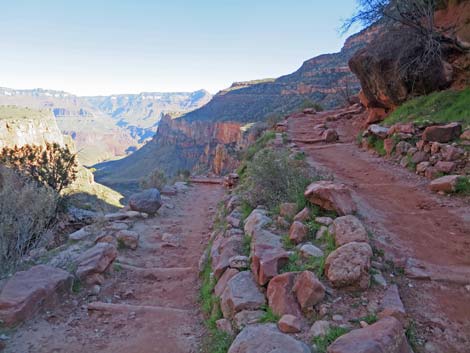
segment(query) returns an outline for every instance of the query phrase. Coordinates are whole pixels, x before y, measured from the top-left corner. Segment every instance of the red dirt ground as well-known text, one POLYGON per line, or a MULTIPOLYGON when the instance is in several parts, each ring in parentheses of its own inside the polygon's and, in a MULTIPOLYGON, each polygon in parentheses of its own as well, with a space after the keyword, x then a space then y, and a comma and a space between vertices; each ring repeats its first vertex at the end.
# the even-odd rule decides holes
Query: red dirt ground
POLYGON ((470 283, 470 200, 432 194, 426 188, 428 181, 403 168, 359 148, 355 142, 363 118, 359 115, 334 121, 326 121, 333 112, 326 112, 316 115, 301 115, 288 120, 289 134, 292 141, 310 139, 319 137, 312 134, 313 126, 325 122, 327 127, 335 128, 340 136, 339 143, 327 145, 322 143, 307 144, 298 142, 298 146, 307 154, 308 161, 317 168, 333 175, 335 179, 348 185, 354 192, 354 196, 358 205, 359 215, 374 234, 378 247, 384 249, 387 258, 393 259, 395 263, 415 273, 419 270, 428 280, 417 280, 405 279, 400 289, 407 310, 415 320, 420 334, 426 339, 431 339, 444 353, 461 352, 470 352, 470 291, 464 287, 470 283))
POLYGON ((169 202, 174 208, 163 207, 158 216, 137 222, 132 229, 140 233, 140 242, 138 250, 120 250, 117 264, 107 278, 99 296, 90 296, 85 288, 76 295, 72 295, 59 306, 50 311, 41 313, 36 319, 28 322, 11 333, 5 352, 26 353, 74 353, 95 352, 124 353, 199 353, 200 340, 204 331, 197 301, 198 289, 198 262, 209 237, 210 229, 217 204, 225 193, 220 185, 199 184, 192 187, 184 194, 179 194, 169 202), (171 234, 169 241, 161 241, 164 233, 171 234))

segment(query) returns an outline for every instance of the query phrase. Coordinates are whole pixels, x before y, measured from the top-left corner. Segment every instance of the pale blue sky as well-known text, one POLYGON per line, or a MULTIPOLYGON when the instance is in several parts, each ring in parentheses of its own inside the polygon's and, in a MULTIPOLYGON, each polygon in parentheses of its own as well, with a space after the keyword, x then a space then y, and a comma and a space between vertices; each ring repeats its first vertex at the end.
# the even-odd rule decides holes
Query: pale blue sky
POLYGON ((0 86, 16 88, 34 88, 38 87, 64 90, 81 95, 132 93, 144 91, 186 91, 204 88, 214 93, 237 81, 279 76, 293 72, 307 59, 322 53, 339 51, 345 39, 337 33, 341 20, 353 12, 355 0, 103 0, 0 0, 0 86))

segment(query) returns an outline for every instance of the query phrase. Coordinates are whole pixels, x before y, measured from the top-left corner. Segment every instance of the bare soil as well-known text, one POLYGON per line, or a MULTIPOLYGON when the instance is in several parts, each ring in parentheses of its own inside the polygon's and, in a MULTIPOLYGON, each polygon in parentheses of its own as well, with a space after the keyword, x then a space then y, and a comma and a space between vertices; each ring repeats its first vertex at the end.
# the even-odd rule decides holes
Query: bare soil
MULTIPOLYGON (((303 115, 288 119, 289 136, 294 142, 317 137, 312 132, 314 126, 323 123, 329 128, 335 128, 340 136, 339 142, 333 144, 297 142, 298 146, 306 153, 309 163, 321 170, 334 176, 335 180, 345 183, 354 191, 354 198, 358 205, 359 215, 374 235, 376 246, 384 250, 386 258, 394 261, 396 265, 405 269, 406 277, 401 278, 400 291, 408 312, 414 320, 417 330, 417 342, 422 344, 430 340, 442 353, 470 352, 470 288, 465 288, 470 282, 470 198, 454 197, 433 194, 427 190, 428 181, 393 163, 360 148, 355 143, 357 134, 363 122, 363 116, 359 115, 334 121, 326 121, 333 112, 325 112, 317 115, 303 115)), ((421 352, 422 348, 418 343, 417 350, 421 352)))
POLYGON ((198 184, 193 186, 185 193, 172 198, 161 210, 159 215, 137 222, 132 229, 140 234, 140 244, 136 251, 120 249, 119 256, 98 295, 91 294, 89 289, 83 288, 76 294, 71 295, 52 310, 40 313, 35 319, 24 324, 11 332, 5 352, 26 353, 82 353, 86 352, 133 353, 184 353, 199 352, 200 342, 204 332, 198 301, 198 262, 210 235, 210 229, 217 205, 224 195, 221 185, 198 184))

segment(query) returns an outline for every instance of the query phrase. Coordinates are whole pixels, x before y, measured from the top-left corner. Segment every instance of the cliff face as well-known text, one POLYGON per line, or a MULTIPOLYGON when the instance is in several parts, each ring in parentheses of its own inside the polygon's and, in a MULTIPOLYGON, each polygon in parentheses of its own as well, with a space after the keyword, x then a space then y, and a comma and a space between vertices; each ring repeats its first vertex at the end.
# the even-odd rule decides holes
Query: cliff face
POLYGON ((36 111, 31 109, 12 106, 0 106, 0 148, 11 146, 16 146, 20 147, 27 144, 34 145, 45 145, 46 142, 54 142, 64 146, 64 141, 63 136, 59 129, 52 113, 45 111, 36 111))
POLYGON ((359 89, 359 82, 350 71, 347 64, 350 57, 376 35, 376 29, 369 29, 349 38, 340 53, 322 55, 307 61, 294 73, 279 78, 246 82, 238 82, 214 96, 211 101, 202 107, 175 119, 167 116, 161 120, 157 133, 153 139, 139 150, 126 158, 97 165, 96 179, 101 182, 117 187, 134 184, 157 168, 171 175, 183 169, 195 172, 210 171, 220 175, 235 169, 237 152, 255 139, 259 131, 253 124, 265 121, 272 113, 282 115, 298 109, 306 99, 319 103, 326 107, 331 107, 344 104, 344 93, 354 95, 359 89))

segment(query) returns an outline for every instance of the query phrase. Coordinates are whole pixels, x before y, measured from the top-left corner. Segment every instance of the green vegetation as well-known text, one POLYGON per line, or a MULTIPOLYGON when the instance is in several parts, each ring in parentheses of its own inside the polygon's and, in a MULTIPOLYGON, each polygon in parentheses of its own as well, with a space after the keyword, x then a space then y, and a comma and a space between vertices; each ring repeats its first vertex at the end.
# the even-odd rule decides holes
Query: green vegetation
POLYGON ((250 235, 244 234, 243 239, 243 245, 242 243, 243 249, 243 255, 247 256, 248 257, 250 256, 251 246, 251 241, 252 239, 250 235))
POLYGON ((58 207, 59 196, 57 192, 49 187, 43 186, 32 180, 19 174, 17 171, 0 166, 0 278, 16 268, 22 256, 26 255, 30 251, 50 239, 45 239, 44 237, 48 230, 52 228, 55 220, 58 207))
POLYGON ((270 307, 265 305, 265 306, 261 309, 265 311, 265 312, 258 322, 262 323, 276 323, 280 320, 280 316, 274 313, 270 307))
POLYGON ((241 205, 240 204, 241 210, 242 220, 244 221, 252 212, 254 208, 245 200, 242 200, 241 205))
POLYGON ((384 122, 385 124, 390 125, 400 122, 414 122, 418 124, 433 123, 446 123, 458 121, 462 123, 464 127, 470 126, 470 87, 460 91, 450 90, 432 93, 432 94, 415 98, 405 103, 388 116, 384 122))
POLYGON ((142 189, 156 188, 160 190, 164 186, 168 183, 168 179, 164 172, 158 169, 155 169, 154 171, 150 173, 147 177, 142 180, 141 179, 140 185, 142 189))
POLYGON ((76 279, 74 279, 72 286, 72 292, 75 293, 75 294, 80 292, 82 288, 82 284, 81 284, 80 280, 76 279))
POLYGON ((226 353, 231 345, 232 337, 226 333, 217 329, 216 321, 222 318, 222 313, 220 309, 219 299, 212 293, 216 284, 216 281, 211 274, 211 262, 209 259, 205 264, 201 274, 202 284, 199 293, 199 298, 202 312, 205 318, 204 323, 209 333, 205 337, 203 343, 203 352, 208 353, 226 353))
POLYGON ((411 320, 405 332, 406 337, 413 351, 417 351, 418 349, 418 337, 415 322, 411 320))
POLYGON ((367 316, 361 317, 357 319, 354 319, 350 320, 350 322, 358 324, 359 323, 362 321, 363 321, 370 325, 378 321, 378 319, 377 315, 372 313, 373 314, 368 314, 367 316))
POLYGON ((304 99, 299 108, 300 110, 312 108, 316 111, 319 112, 323 111, 324 109, 321 105, 312 101, 308 99, 304 99))
POLYGON ((470 195, 470 177, 467 176, 463 176, 457 180, 455 191, 457 194, 466 195, 470 195))
POLYGON ((385 156, 386 154, 386 152, 384 146, 384 140, 381 139, 374 135, 371 135, 367 137, 368 144, 373 147, 374 150, 381 156, 385 156))
POLYGON ((289 158, 289 153, 286 149, 274 150, 267 148, 256 151, 251 160, 247 160, 245 166, 244 175, 238 189, 244 199, 253 209, 259 205, 265 205, 272 213, 276 210, 282 202, 292 202, 296 203, 299 210, 305 207, 307 202, 304 196, 304 192, 309 183, 319 179, 316 173, 305 161, 289 158))
POLYGON ((275 132, 273 131, 267 131, 259 138, 258 138, 256 142, 248 147, 243 157, 244 160, 251 161, 255 155, 257 153, 261 150, 265 148, 270 140, 273 140, 276 136, 275 132))
POLYGON ((331 327, 325 336, 321 336, 313 338, 313 342, 316 346, 317 350, 318 353, 326 353, 327 351, 328 346, 332 344, 336 339, 345 334, 349 332, 349 330, 345 328, 339 327, 331 327))
POLYGON ((329 254, 336 249, 334 238, 327 232, 323 237, 323 238, 313 242, 322 248, 325 256, 319 257, 312 257, 305 259, 301 257, 299 250, 295 249, 295 245, 290 240, 287 235, 282 238, 284 248, 287 250, 293 250, 293 253, 289 257, 288 261, 280 270, 281 273, 304 271, 308 270, 314 272, 318 278, 322 278, 324 275, 325 261, 329 254))

